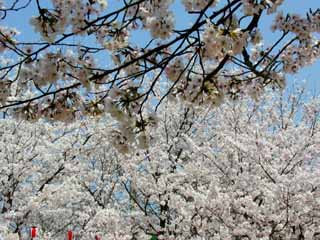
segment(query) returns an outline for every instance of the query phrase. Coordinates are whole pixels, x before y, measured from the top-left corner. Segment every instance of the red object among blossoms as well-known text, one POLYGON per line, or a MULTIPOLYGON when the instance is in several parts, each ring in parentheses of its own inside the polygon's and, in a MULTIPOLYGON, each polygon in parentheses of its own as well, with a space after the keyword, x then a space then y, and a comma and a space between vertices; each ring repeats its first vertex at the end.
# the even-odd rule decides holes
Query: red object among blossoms
POLYGON ((101 239, 97 234, 95 237, 95 240, 101 240, 101 239))
POLYGON ((34 225, 32 228, 31 226, 31 238, 35 238, 37 234, 37 229, 34 225))
POLYGON ((67 234, 68 236, 68 240, 72 240, 73 236, 73 234, 71 230, 69 230, 67 234))

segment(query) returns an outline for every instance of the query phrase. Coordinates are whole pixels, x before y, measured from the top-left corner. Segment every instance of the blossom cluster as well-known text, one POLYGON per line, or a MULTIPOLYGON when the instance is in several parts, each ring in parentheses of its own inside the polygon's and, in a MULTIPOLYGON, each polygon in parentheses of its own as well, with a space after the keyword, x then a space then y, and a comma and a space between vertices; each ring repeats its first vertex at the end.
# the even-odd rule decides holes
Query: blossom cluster
POLYGON ((107 3, 105 0, 91 1, 90 0, 88 4, 86 1, 79 1, 71 0, 67 1, 57 0, 52 0, 53 10, 46 9, 44 8, 40 8, 39 16, 33 17, 30 20, 30 24, 34 27, 35 31, 40 33, 43 39, 49 42, 53 42, 58 35, 63 34, 68 26, 71 26, 73 33, 83 34, 86 26, 87 26, 86 21, 90 21, 90 17, 94 17, 98 15, 103 10, 107 7, 107 3))
POLYGON ((137 86, 128 86, 125 88, 121 89, 114 87, 110 92, 108 96, 104 101, 104 105, 106 112, 110 114, 114 119, 118 121, 118 126, 116 130, 111 131, 111 143, 117 148, 119 152, 125 154, 131 152, 130 148, 137 147, 137 146, 145 150, 148 146, 149 137, 145 135, 145 131, 147 126, 152 126, 156 124, 156 119, 151 114, 147 114, 142 118, 140 117, 141 105, 140 105, 143 98, 139 95, 137 86))
POLYGON ((15 38, 19 33, 15 28, 11 28, 3 26, 0 26, 0 53, 5 51, 6 50, 8 46, 15 45, 16 41, 15 38))
POLYGON ((189 11, 198 11, 202 10, 207 7, 213 7, 220 1, 216 0, 198 0, 194 1, 190 0, 182 0, 183 5, 184 5, 186 10, 189 11))
POLYGON ((8 98, 9 96, 10 98, 11 92, 11 87, 10 89, 11 82, 9 81, 0 81, 0 105, 5 104, 8 98))
POLYGON ((32 81, 36 86, 41 87, 46 86, 49 84, 55 84, 58 80, 62 79, 63 75, 67 70, 67 64, 62 61, 62 54, 58 53, 47 53, 41 58, 36 61, 32 61, 25 63, 21 70, 19 77, 19 81, 20 81, 22 85, 28 83, 26 82, 32 81))
POLYGON ((241 0, 243 5, 243 11, 245 15, 247 15, 251 16, 255 14, 258 14, 260 10, 267 9, 267 14, 271 14, 277 11, 280 5, 281 6, 284 1, 285 0, 276 0, 268 1, 270 0, 263 1, 257 2, 259 1, 245 0, 241 0))
MULTIPOLYGON (((173 98, 170 98, 173 100, 177 97, 190 104, 194 104, 195 106, 206 105, 213 107, 217 107, 227 100, 231 100, 233 101, 241 98, 245 96, 249 96, 257 102, 264 93, 266 79, 260 76, 253 74, 244 75, 243 77, 235 71, 229 71, 224 73, 227 75, 239 75, 239 77, 230 77, 223 74, 206 79, 202 76, 200 68, 196 73, 187 74, 182 72, 185 67, 181 60, 177 60, 171 65, 167 67, 167 78, 172 77, 172 80, 176 81, 180 75, 180 80, 175 85, 171 94, 173 98), (182 64, 178 67, 177 63, 182 64)), ((284 74, 273 72, 270 73, 267 79, 274 88, 283 89, 286 85, 286 79, 284 74)), ((210 72, 210 69, 205 70, 210 72)))
POLYGON ((287 48, 281 56, 281 59, 283 63, 283 68, 284 72, 289 73, 297 73, 300 68, 310 65, 318 58, 320 57, 320 43, 319 41, 315 41, 310 44, 315 45, 311 48, 312 47, 301 46, 297 48, 296 46, 292 46, 287 48))
POLYGON ((316 12, 306 18, 302 18, 302 17, 296 14, 289 14, 285 17, 282 12, 279 12, 274 23, 272 27, 273 30, 280 30, 284 32, 289 32, 295 34, 300 43, 293 45, 286 48, 281 57, 282 62, 283 60, 283 68, 285 72, 290 73, 295 73, 301 68, 308 65, 312 64, 320 55, 319 44, 319 40, 314 33, 320 33, 320 13, 316 12))
MULTIPOLYGON (((169 10, 170 5, 174 1, 170 0, 161 1, 158 0, 154 1, 145 1, 140 4, 136 4, 132 6, 130 6, 127 12, 128 17, 136 17, 140 18, 144 27, 149 30, 153 38, 166 39, 170 37, 173 32, 174 24, 174 16, 173 12, 169 10)), ((137 1, 133 1, 130 3, 134 3, 137 1)))
POLYGON ((284 16, 282 12, 279 12, 276 17, 274 24, 272 27, 272 30, 281 30, 285 32, 291 32, 297 35, 297 36, 300 40, 301 41, 306 41, 310 40, 311 36, 310 34, 315 31, 314 27, 316 23, 313 24, 309 19, 303 18, 296 14, 284 16))
POLYGON ((249 37, 249 32, 244 32, 240 29, 235 29, 229 32, 224 31, 224 30, 217 27, 213 24, 207 24, 206 30, 204 31, 203 36, 204 47, 202 48, 203 56, 206 58, 218 61, 222 59, 226 54, 232 55, 236 55, 241 53, 242 49, 247 46, 249 37))
POLYGON ((79 99, 79 97, 73 92, 66 94, 60 94, 55 97, 54 101, 48 97, 45 101, 45 103, 42 103, 41 106, 37 104, 29 104, 22 107, 13 109, 12 115, 16 118, 21 120, 25 120, 33 122, 37 121, 43 118, 48 120, 61 121, 66 123, 70 123, 76 119, 76 113, 78 108, 82 105, 83 101, 79 99))
POLYGON ((105 48, 113 52, 119 49, 124 48, 128 46, 129 36, 129 31, 125 28, 121 28, 119 24, 117 22, 113 22, 110 26, 100 26, 94 31, 96 39, 98 42, 100 44, 105 48))
POLYGON ((177 58, 173 63, 166 67, 166 70, 165 70, 167 78, 172 81, 177 81, 181 76, 183 71, 185 67, 181 58, 177 58))
MULTIPOLYGON (((64 54, 59 50, 56 52, 47 53, 35 60, 26 61, 21 67, 18 78, 18 84, 15 90, 19 97, 14 96, 12 100, 20 101, 22 99, 36 96, 34 89, 42 92, 77 83, 84 93, 91 90, 93 85, 89 78, 95 73, 91 70, 96 64, 93 57, 89 54, 82 56, 80 51, 78 54, 70 51, 64 54)), ((14 110, 14 115, 23 119, 36 120, 43 117, 48 118, 52 120, 65 121, 69 122, 75 119, 74 112, 81 110, 86 114, 97 115, 97 105, 89 102, 80 94, 74 91, 65 92, 55 95, 54 98, 49 97, 45 98, 39 103, 34 103, 23 106, 14 110)), ((9 93, 10 87, 3 90, 4 97, 3 100, 7 98, 9 93)), ((105 78, 101 78, 99 83, 103 83, 105 78)), ((2 84, 7 84, 4 80, 2 84)), ((98 90, 98 85, 95 86, 98 90)))

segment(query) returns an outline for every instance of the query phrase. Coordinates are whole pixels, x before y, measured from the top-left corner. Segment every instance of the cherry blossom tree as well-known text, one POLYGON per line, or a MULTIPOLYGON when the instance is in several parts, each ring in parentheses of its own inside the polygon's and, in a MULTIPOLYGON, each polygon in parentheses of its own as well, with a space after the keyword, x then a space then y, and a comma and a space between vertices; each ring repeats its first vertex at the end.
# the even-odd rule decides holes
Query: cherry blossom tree
POLYGON ((284 0, 184 0, 180 1, 166 0, 134 0, 112 1, 108 4, 107 0, 53 0, 45 2, 37 0, 18 0, 11 2, 1 1, 0 12, 2 23, 0 30, 0 50, 3 55, 0 68, 0 109, 22 119, 35 120, 42 118, 71 122, 84 115, 96 116, 104 112, 118 113, 122 112, 128 117, 136 119, 139 131, 143 131, 146 124, 143 113, 151 111, 147 106, 157 108, 165 98, 173 99, 178 98, 197 105, 210 104, 219 105, 226 99, 235 99, 248 94, 257 100, 267 85, 282 89, 285 85, 286 75, 298 72, 301 68, 314 62, 319 56, 320 9, 314 9, 302 16, 292 13, 282 13, 279 9, 284 0), (34 30, 34 37, 40 36, 40 40, 31 42, 26 39, 24 29, 16 29, 6 26, 6 19, 24 12, 34 30), (274 43, 263 43, 263 30, 260 22, 268 15, 274 15, 274 21, 268 25, 280 36, 274 43), (181 9, 181 13, 192 23, 179 28, 175 26, 175 16, 172 5, 181 9), (138 34, 146 36, 143 40, 134 38, 138 34))
MULTIPOLYGON (((114 205, 112 201, 118 180, 119 167, 115 150, 110 148, 110 144, 106 144, 100 140, 106 140, 106 135, 101 131, 106 131, 109 127, 103 122, 98 123, 94 121, 90 122, 82 121, 70 125, 58 124, 54 125, 42 122, 36 123, 29 123, 24 121, 2 120, 1 125, 1 165, 0 169, 1 175, 0 201, 1 205, 0 225, 4 230, 0 232, 5 238, 22 239, 29 239, 31 225, 38 228, 38 234, 45 239, 64 239, 68 230, 82 234, 84 228, 95 219, 108 207, 114 205), (95 141, 89 141, 92 137, 95 141)), ((102 229, 95 227, 90 233, 94 238, 102 229)))
POLYGON ((0 122, 0 234, 4 234, 6 239, 27 239, 32 225, 36 226, 42 239, 65 239, 67 232, 72 231, 76 239, 158 239, 251 239, 275 240, 290 239, 320 239, 319 165, 320 147, 319 119, 320 109, 318 96, 306 101, 302 89, 288 95, 277 92, 285 87, 287 77, 317 60, 320 55, 320 9, 311 9, 303 15, 279 11, 283 0, 161 0, 125 0, 121 1, 91 0, 26 0, 0 1, 0 109, 5 119, 0 122), (33 41, 29 40, 25 29, 17 29, 9 24, 10 16, 23 16, 33 30, 33 41), (264 42, 265 31, 260 23, 270 15, 275 17, 269 25, 277 39, 273 42, 264 42), (176 16, 173 9, 179 9, 188 21, 183 27, 176 27, 176 16))
POLYGON ((60 131, 61 136, 54 134, 46 124, 32 124, 19 121, 7 120, 1 122, 0 154, 1 162, 0 170, 1 174, 0 203, 1 221, 11 223, 11 231, 21 235, 21 230, 31 224, 29 220, 38 206, 33 203, 35 197, 45 189, 46 185, 54 183, 60 180, 66 171, 66 164, 73 159, 72 154, 72 139, 69 138, 64 141, 63 137, 68 131, 60 131), (66 148, 60 148, 62 143, 66 148))
POLYGON ((7 145, 5 156, 13 162, 8 165, 17 169, 12 179, 20 178, 16 190, 11 190, 7 175, 1 174, 4 189, 1 193, 6 199, 6 204, 2 211, 7 213, 7 219, 19 225, 38 226, 44 239, 64 239, 68 230, 72 230, 78 239, 94 239, 95 235, 107 239, 260 239, 320 239, 319 183, 320 175, 319 169, 320 139, 319 117, 320 111, 319 98, 305 99, 303 91, 299 90, 290 95, 276 94, 270 90, 257 102, 247 97, 237 101, 229 101, 216 108, 209 106, 195 107, 182 101, 165 100, 159 108, 157 117, 153 119, 153 127, 146 128, 143 134, 131 141, 121 141, 130 138, 130 132, 119 128, 116 135, 114 125, 118 124, 108 116, 76 122, 70 125, 56 124, 54 129, 46 123, 31 124, 24 122, 18 124, 8 120, 2 122, 3 127, 15 132, 6 131, 2 145, 7 145), (9 156, 25 156, 22 162, 17 158, 9 156), (33 149, 22 147, 29 142, 33 149), (10 206, 9 194, 13 202, 10 206))
POLYGON ((128 217, 136 230, 132 235, 139 239, 149 239, 144 235, 153 235, 161 239, 316 239, 320 238, 319 225, 320 218, 319 199, 319 109, 319 100, 315 99, 306 104, 301 103, 301 92, 286 99, 271 95, 265 97, 262 103, 256 103, 249 100, 226 104, 216 110, 206 109, 197 110, 183 105, 168 105, 159 121, 159 127, 150 136, 148 149, 124 159, 124 165, 130 181, 131 188, 124 184, 126 192, 136 205, 128 217))

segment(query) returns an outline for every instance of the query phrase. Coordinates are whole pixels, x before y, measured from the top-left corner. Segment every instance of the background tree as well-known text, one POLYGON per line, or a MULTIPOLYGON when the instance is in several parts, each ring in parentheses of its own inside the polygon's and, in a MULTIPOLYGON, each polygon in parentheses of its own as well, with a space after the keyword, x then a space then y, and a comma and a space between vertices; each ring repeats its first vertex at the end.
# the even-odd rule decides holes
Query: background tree
POLYGON ((59 134, 55 134, 50 126, 46 124, 32 124, 21 121, 17 122, 9 120, 7 121, 1 121, 0 156, 1 165, 0 169, 1 175, 0 179, 1 183, 0 192, 0 203, 1 220, 10 223, 12 232, 20 234, 22 229, 32 224, 31 218, 35 211, 37 211, 38 206, 33 204, 34 198, 43 191, 48 184, 53 184, 61 180, 66 172, 66 164, 75 157, 72 154, 72 139, 68 138, 65 142, 64 136, 69 132, 61 128, 59 134), (64 147, 61 147, 63 143, 64 147))
MULTIPOLYGON (((54 163, 53 156, 64 163, 64 170, 51 181, 46 180, 42 191, 31 191, 26 187, 17 188, 17 202, 28 202, 30 214, 24 218, 24 224, 30 224, 39 226, 48 239, 63 239, 67 230, 73 229, 80 239, 89 239, 97 235, 107 239, 150 239, 152 235, 160 239, 286 239, 316 239, 320 238, 319 179, 319 146, 320 142, 319 127, 319 98, 304 101, 303 92, 299 90, 288 97, 272 93, 264 94, 258 103, 248 98, 233 102, 226 103, 215 109, 209 107, 193 108, 182 101, 174 103, 166 101, 160 106, 158 117, 154 123, 157 127, 147 128, 143 139, 130 142, 109 141, 114 131, 113 122, 105 118, 77 122, 67 127, 57 125, 46 133, 48 141, 38 141, 39 149, 43 149, 40 144, 47 142, 52 148, 46 148, 43 161, 48 161, 56 167, 51 169, 54 174, 58 165, 54 163), (62 158, 68 148, 67 159, 62 158)), ((30 129, 21 127, 22 136, 27 136, 30 129)), ((21 208, 12 208, 12 214, 21 212, 21 208)), ((31 185, 39 186, 38 182, 34 180, 31 185)), ((8 139, 15 144, 16 137, 8 139)), ((19 166, 25 166, 25 162, 20 162, 19 166)), ((15 153, 16 147, 9 150, 15 153)))

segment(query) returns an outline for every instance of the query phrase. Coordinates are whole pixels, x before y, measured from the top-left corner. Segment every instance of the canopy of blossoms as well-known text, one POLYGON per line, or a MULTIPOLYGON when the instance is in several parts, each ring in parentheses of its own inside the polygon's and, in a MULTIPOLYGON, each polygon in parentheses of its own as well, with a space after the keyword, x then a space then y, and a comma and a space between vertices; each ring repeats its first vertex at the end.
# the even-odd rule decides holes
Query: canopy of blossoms
MULTIPOLYGON (((320 185, 319 156, 320 152, 319 97, 304 102, 301 91, 287 97, 270 93, 263 95, 260 103, 246 98, 239 102, 226 103, 217 108, 194 108, 182 102, 165 101, 161 106, 153 127, 147 128, 144 135, 131 141, 120 141, 113 127, 117 122, 106 116, 99 120, 91 119, 67 125, 58 123, 53 126, 45 122, 33 123, 9 120, 1 121, 0 181, 1 217, 5 235, 20 237, 30 236, 30 227, 36 226, 39 239, 65 239, 69 230, 76 239, 95 239, 96 235, 104 239, 229 239, 233 240, 240 239, 317 239, 320 235, 320 185)), ((130 133, 122 137, 130 138, 130 133)))
POLYGON ((6 239, 53 239, 172 240, 199 239, 248 240, 320 239, 320 169, 319 96, 307 99, 301 89, 289 94, 282 93, 290 76, 320 58, 320 9, 311 9, 302 15, 281 11, 282 0, 109 0, 26 0, 0 1, 0 111, 3 118, 0 122, 0 233, 6 239), (268 23, 274 42, 266 40, 265 19, 271 19, 268 23), (11 20, 18 17, 26 28, 19 29, 11 20), (178 14, 186 18, 183 24, 177 24, 178 14))
POLYGON ((299 69, 311 64, 319 57, 320 9, 312 9, 304 15, 284 13, 279 10, 284 0, 180 0, 136 0, 120 1, 92 0, 53 0, 49 1, 29 0, 17 0, 12 3, 1 1, 0 8, 1 23, 0 30, 0 50, 2 54, 0 70, 0 109, 20 119, 37 120, 41 118, 71 122, 84 115, 97 116, 106 111, 116 116, 117 120, 132 118, 139 126, 137 131, 143 131, 147 121, 144 114, 151 111, 148 107, 157 108, 165 98, 182 100, 192 104, 217 106, 227 99, 237 99, 245 94, 257 100, 267 85, 279 88, 285 87, 287 74, 297 73, 299 69), (17 29, 6 26, 6 19, 19 14, 32 26, 34 39, 39 36, 39 41, 28 41, 25 29, 17 29), (274 20, 268 24, 279 38, 274 42, 263 43, 265 30, 261 28, 261 22, 271 14, 274 20), (180 27, 175 26, 176 17, 173 8, 190 20, 190 24, 180 27), (134 36, 143 35, 143 40, 134 36))

